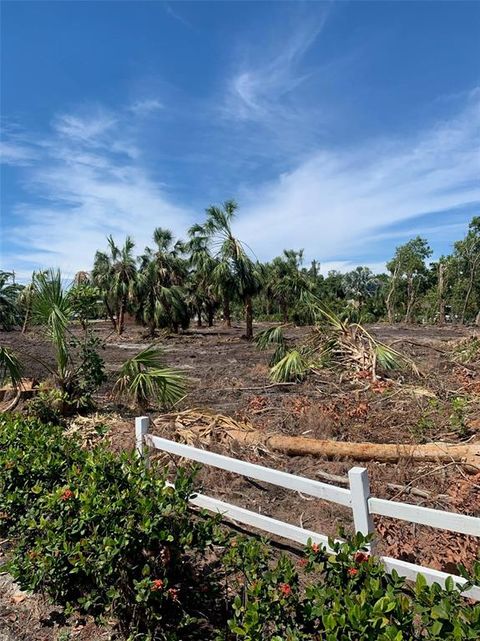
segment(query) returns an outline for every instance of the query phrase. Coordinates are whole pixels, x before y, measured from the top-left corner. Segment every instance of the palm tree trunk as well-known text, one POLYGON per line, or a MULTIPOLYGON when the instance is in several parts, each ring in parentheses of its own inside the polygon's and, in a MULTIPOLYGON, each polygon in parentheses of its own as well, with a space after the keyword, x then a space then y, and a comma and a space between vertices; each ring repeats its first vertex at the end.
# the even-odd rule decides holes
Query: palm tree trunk
POLYGON ((149 324, 149 337, 152 338, 154 337, 155 333, 156 325, 155 321, 151 321, 149 324))
POLYGON ((117 330, 119 335, 123 334, 124 329, 124 325, 126 306, 127 302, 126 297, 123 297, 121 303, 119 315, 118 326, 117 330))
POLYGON ((284 323, 288 323, 289 321, 288 307, 288 303, 285 301, 281 301, 281 306, 283 321, 284 323))
POLYGON ((30 306, 28 306, 26 311, 24 321, 21 332, 23 334, 25 334, 27 330, 30 314, 30 306))
POLYGON ((411 279, 409 279, 407 286, 407 303, 406 312, 404 320, 405 323, 411 323, 411 319, 414 301, 414 297, 415 293, 411 279))
POLYGON ((104 300, 105 306, 110 320, 115 331, 117 330, 117 323, 114 316, 113 312, 110 307, 107 301, 108 300, 104 300))
POLYGON ((461 317, 461 323, 464 324, 465 320, 466 313, 469 301, 473 287, 473 278, 474 274, 472 269, 470 272, 470 276, 468 289, 466 294, 461 317))
POLYGON ((223 300, 223 309, 224 325, 227 327, 231 327, 231 319, 230 306, 230 302, 227 296, 225 296, 223 300))
POLYGON ((393 295, 395 291, 396 279, 396 274, 392 275, 392 280, 385 302, 387 308, 388 322, 392 325, 394 322, 394 307, 392 301, 393 295))
POLYGON ((208 327, 212 327, 214 323, 214 308, 212 305, 208 305, 207 307, 208 323, 208 327))
POLYGON ((438 288, 439 314, 439 324, 444 325, 446 320, 445 309, 444 286, 445 265, 440 262, 438 269, 438 288))
POLYGON ((202 327, 201 308, 201 306, 198 306, 197 309, 197 327, 200 328, 202 327))
POLYGON ((246 338, 250 340, 253 336, 253 312, 252 297, 248 296, 245 300, 245 309, 246 331, 246 338))

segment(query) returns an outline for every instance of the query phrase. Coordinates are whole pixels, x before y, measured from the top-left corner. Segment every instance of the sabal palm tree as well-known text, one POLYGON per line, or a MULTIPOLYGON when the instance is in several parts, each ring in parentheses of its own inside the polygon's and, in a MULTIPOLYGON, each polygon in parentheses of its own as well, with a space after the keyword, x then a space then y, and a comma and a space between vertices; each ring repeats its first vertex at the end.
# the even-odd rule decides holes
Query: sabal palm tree
POLYGON ((234 236, 231 225, 238 206, 234 200, 224 202, 223 207, 211 206, 206 210, 207 218, 202 228, 206 235, 211 239, 214 257, 220 262, 216 269, 218 278, 227 274, 232 274, 232 283, 238 296, 244 305, 246 325, 246 336, 249 340, 253 335, 253 312, 252 297, 260 291, 261 285, 260 272, 258 266, 248 255, 242 242, 234 236))
POLYGON ((300 299, 303 292, 310 290, 310 285, 308 275, 300 269, 303 259, 303 250, 284 250, 282 256, 274 259, 268 272, 267 281, 267 287, 270 291, 273 298, 278 304, 283 317, 283 322, 288 323, 290 310, 300 299))
POLYGON ((346 295, 351 297, 357 302, 360 310, 367 298, 374 296, 380 285, 379 281, 370 268, 363 266, 359 266, 354 270, 347 273, 343 276, 342 286, 346 295))
POLYGON ((198 233, 199 226, 196 226, 189 231, 190 239, 185 245, 184 249, 189 256, 188 260, 190 271, 186 284, 186 288, 187 298, 194 311, 197 315, 197 326, 201 328, 202 322, 202 313, 206 314, 209 326, 213 326, 213 320, 215 311, 218 305, 219 291, 214 277, 214 273, 219 261, 212 257, 209 248, 209 238, 202 233, 198 233))
POLYGON ((137 273, 135 259, 133 255, 134 242, 128 235, 121 249, 116 245, 111 235, 107 237, 110 253, 97 251, 95 256, 92 277, 93 282, 101 291, 106 309, 114 327, 120 336, 124 330, 125 314, 127 310, 128 303, 132 296, 135 285, 137 273))
POLYGON ((178 331, 179 327, 186 328, 189 322, 189 315, 183 287, 188 272, 186 262, 182 257, 184 248, 180 242, 173 244, 173 235, 168 229, 156 228, 153 237, 156 245, 154 249, 147 247, 144 253, 139 259, 138 276, 135 291, 137 303, 137 317, 149 327, 151 337, 157 327, 168 327, 174 331, 178 331))

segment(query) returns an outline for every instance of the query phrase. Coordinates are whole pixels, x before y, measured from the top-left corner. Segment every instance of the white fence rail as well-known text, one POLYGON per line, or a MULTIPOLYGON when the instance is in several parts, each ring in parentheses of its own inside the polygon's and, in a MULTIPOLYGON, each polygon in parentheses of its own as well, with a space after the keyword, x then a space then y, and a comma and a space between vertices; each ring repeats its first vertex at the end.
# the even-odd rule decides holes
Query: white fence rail
MULTIPOLYGON (((480 518, 377 498, 370 496, 368 474, 366 468, 354 467, 349 472, 349 489, 339 487, 193 447, 149 434, 149 417, 137 417, 135 425, 136 433, 136 451, 147 458, 149 447, 211 466, 341 505, 352 510, 355 530, 366 535, 375 532, 373 516, 375 514, 446 530, 480 537, 480 518)), ((328 546, 328 536, 272 518, 202 494, 196 494, 190 501, 194 505, 223 515, 237 522, 298 543, 306 544, 308 540, 328 546)), ((429 583, 437 582, 443 584, 449 576, 458 584, 464 585, 466 581, 461 577, 389 557, 379 557, 388 571, 396 570, 401 576, 413 580, 421 573, 429 583)), ((464 591, 470 598, 480 601, 480 585, 464 591)))

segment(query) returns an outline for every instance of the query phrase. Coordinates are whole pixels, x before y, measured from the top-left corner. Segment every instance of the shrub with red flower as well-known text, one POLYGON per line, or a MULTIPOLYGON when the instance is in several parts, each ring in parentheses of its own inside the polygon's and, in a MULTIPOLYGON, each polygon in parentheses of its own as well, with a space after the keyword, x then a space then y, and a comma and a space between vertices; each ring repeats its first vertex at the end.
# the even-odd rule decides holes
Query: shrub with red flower
POLYGON ((348 575, 351 577, 353 577, 357 575, 359 571, 358 570, 357 568, 349 568, 347 571, 348 575))
POLYGON ((292 592, 291 587, 289 584, 285 583, 281 583, 279 587, 280 588, 280 592, 285 596, 289 596, 292 592))
POLYGON ((369 557, 369 555, 363 552, 359 551, 354 556, 354 560, 358 563, 363 563, 368 561, 369 557))
POLYGON ((170 588, 167 590, 167 594, 171 600, 172 599, 174 601, 178 601, 179 590, 175 588, 170 588))
POLYGON ((156 579, 152 581, 151 588, 152 591, 158 591, 162 589, 164 585, 164 581, 160 579, 156 579))
POLYGON ((64 501, 71 499, 73 496, 74 495, 72 490, 70 489, 66 489, 61 496, 61 499, 64 501))

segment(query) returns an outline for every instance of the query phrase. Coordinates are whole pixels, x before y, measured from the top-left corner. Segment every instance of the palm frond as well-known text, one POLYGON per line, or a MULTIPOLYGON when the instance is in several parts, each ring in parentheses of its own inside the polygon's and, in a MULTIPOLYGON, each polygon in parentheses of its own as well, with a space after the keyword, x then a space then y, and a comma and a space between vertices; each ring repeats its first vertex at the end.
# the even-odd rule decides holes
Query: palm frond
POLYGON ((164 366, 161 350, 152 345, 124 362, 120 370, 119 375, 114 387, 114 392, 118 397, 127 396, 132 403, 141 407, 146 407, 149 402, 155 401, 164 407, 170 407, 179 401, 185 395, 186 385, 185 377, 181 372, 164 366))
POLYGON ((10 348, 4 347, 0 347, 0 384, 2 384, 8 379, 16 389, 21 383, 23 368, 17 356, 10 348))
POLYGON ((297 350, 295 349, 290 351, 270 369, 270 377, 272 381, 280 383, 283 382, 297 382, 304 379, 309 369, 309 365, 304 355, 303 355, 297 350))
POLYGON ((280 325, 274 327, 268 328, 257 333, 254 339, 254 343, 259 350, 265 350, 275 345, 285 344, 284 329, 286 325, 280 325))

